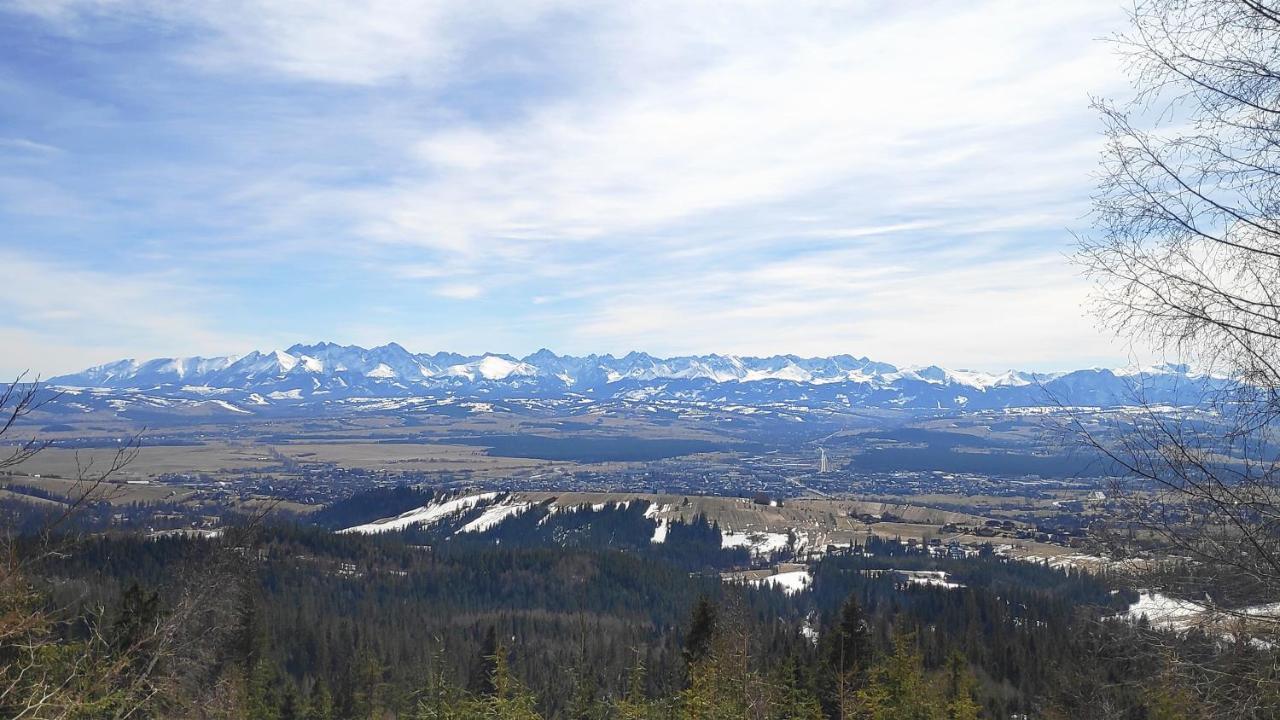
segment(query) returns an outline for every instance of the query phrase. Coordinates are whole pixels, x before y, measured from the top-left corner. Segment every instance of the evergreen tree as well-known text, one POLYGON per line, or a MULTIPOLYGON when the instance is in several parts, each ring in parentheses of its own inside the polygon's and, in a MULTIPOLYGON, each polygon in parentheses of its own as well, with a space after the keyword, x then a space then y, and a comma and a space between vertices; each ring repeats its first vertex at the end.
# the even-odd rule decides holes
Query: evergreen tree
POLYGON ((321 677, 313 685, 307 705, 305 716, 308 720, 335 720, 335 713, 332 695, 326 682, 321 677))
POLYGON ((246 717, 250 720, 280 720, 278 697, 276 697, 276 669, 267 659, 259 659, 253 666, 249 675, 246 717))
POLYGON ((867 672, 874 656, 870 628, 862 608, 855 595, 850 594, 842 604, 836 625, 827 635, 822 685, 827 711, 841 720, 851 717, 857 692, 865 685, 867 672))
POLYGON ((493 695, 488 699, 487 716, 502 720, 541 720, 536 710, 536 700, 520 683, 510 671, 508 652, 504 645, 499 644, 492 660, 493 670, 492 683, 494 690, 493 695))
POLYGON ((385 681, 385 667, 370 650, 362 650, 356 660, 354 669, 355 673, 352 697, 352 716, 357 720, 364 720, 368 718, 376 718, 386 707, 386 697, 387 685, 385 681))
POLYGON ((1204 716, 1203 708, 1199 707, 1196 697, 1186 683, 1182 682, 1172 670, 1172 664, 1166 659, 1158 676, 1149 684, 1144 693, 1144 700, 1147 710, 1148 720, 1190 720, 1204 716))
POLYGON ((770 702, 769 720, 826 720, 822 708, 815 695, 806 687, 800 675, 794 658, 788 657, 786 661, 779 665, 771 684, 774 692, 770 702))
POLYGON ((614 717, 618 720, 648 720, 656 716, 656 709, 647 699, 644 688, 645 668, 643 663, 638 657, 629 674, 627 688, 622 698, 614 702, 614 717))
POLYGON ((492 695, 495 691, 493 680, 495 669, 493 665, 493 660, 497 655, 499 645, 497 639, 495 626, 489 625, 482 640, 479 659, 468 683, 468 691, 474 694, 484 696, 492 695))
POLYGON ((685 639, 684 652, 685 659, 690 666, 697 664, 709 655, 718 629, 718 611, 716 606, 705 596, 699 598, 692 612, 690 627, 685 639))
POLYGON ((974 694, 976 683, 966 661, 958 651, 952 651, 947 660, 945 697, 947 720, 979 720, 980 708, 974 699, 974 694))
POLYGON ((735 685, 722 657, 712 652, 690 666, 690 684, 681 695, 679 717, 683 720, 719 720, 723 718, 745 717, 747 709, 742 692, 734 692, 735 685))
POLYGON ((137 582, 133 582, 123 594, 119 614, 112 628, 112 649, 119 653, 129 653, 135 650, 135 645, 143 641, 148 626, 154 623, 159 611, 159 594, 153 591, 149 592, 142 590, 137 582))
POLYGON ((574 691, 567 713, 569 720, 598 720, 602 715, 602 707, 597 698, 597 688, 595 676, 583 664, 575 674, 574 691))
POLYGON ((944 711, 938 699, 924 681, 921 657, 914 648, 911 638, 899 633, 894 640, 894 653, 872 671, 869 684, 857 694, 863 715, 871 720, 944 720, 944 711))
POLYGON ((445 656, 442 644, 438 643, 437 651, 432 655, 432 666, 428 676, 428 682, 421 695, 417 704, 415 720, 462 720, 463 714, 472 704, 465 691, 449 680, 446 673, 445 656))

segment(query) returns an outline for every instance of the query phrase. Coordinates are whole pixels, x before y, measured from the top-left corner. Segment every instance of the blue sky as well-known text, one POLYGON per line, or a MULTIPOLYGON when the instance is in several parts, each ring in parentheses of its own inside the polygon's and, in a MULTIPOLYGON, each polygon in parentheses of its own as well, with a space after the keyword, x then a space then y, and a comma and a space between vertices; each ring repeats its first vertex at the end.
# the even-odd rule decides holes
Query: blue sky
POLYGON ((238 353, 324 339, 369 345, 396 341, 415 351, 588 352, 858 354, 900 364, 1043 369, 1126 362, 1130 349, 1095 329, 1083 306, 1089 285, 1067 261, 1073 230, 1084 230, 1101 136, 1088 96, 1124 94, 1128 88, 1107 37, 1126 21, 1119 1, 735 3, 396 2, 36 0, 0 3, 0 256, 9 274, 0 288, 0 371, 64 372, 121 357, 238 353))

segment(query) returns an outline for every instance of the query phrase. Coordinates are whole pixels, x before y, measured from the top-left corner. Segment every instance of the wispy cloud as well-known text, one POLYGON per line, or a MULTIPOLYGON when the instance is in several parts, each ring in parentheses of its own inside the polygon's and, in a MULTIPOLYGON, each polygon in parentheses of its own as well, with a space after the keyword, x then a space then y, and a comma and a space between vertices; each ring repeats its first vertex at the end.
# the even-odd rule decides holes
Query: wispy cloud
POLYGON ((48 144, 37 142, 24 138, 12 138, 0 137, 0 153, 24 153, 38 155, 45 155, 62 153, 62 149, 48 144))
MULTIPOLYGON (((440 339, 518 352, 545 345, 578 351, 625 349, 859 353, 902 362, 1063 364, 1120 354, 1081 316, 1085 285, 1064 262, 1067 228, 1081 225, 1098 143, 1087 95, 1117 91, 1119 74, 1104 36, 1124 21, 1114 0, 1045 5, 993 0, 962 4, 657 2, 588 7, 562 2, 314 3, 244 0, 228 4, 177 4, 146 0, 53 0, 0 10, 0 21, 55 49, 64 60, 48 65, 40 47, 0 50, 0 101, 21 110, 0 124, 0 153, 63 149, 0 180, 0 219, 13 228, 0 242, 52 272, 75 272, 103 262, 125 263, 142 284, 177 273, 197 291, 254 301, 187 309, 189 327, 239 327, 249 341, 342 331, 364 339, 375 327, 385 340, 440 339)), ((153 348, 145 324, 118 330, 119 347, 153 348)), ((105 347, 86 342, 75 360, 104 360, 105 347)))
POLYGON ((7 308, 0 329, 0 345, 7 348, 0 366, 4 378, 26 370, 47 375, 82 369, 87 358, 137 357, 243 351, 247 337, 210 326, 208 308, 219 301, 212 293, 183 282, 175 273, 138 275, 123 269, 112 271, 91 271, 37 260, 0 250, 0 266, 5 267, 5 281, 0 284, 0 306, 7 308))

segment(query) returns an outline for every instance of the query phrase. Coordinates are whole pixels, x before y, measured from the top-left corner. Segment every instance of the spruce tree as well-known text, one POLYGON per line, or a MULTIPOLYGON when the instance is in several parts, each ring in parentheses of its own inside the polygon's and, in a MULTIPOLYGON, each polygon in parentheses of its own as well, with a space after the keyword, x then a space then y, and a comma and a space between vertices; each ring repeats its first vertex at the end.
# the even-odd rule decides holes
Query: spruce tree
POLYGON ((699 598, 693 609, 690 626, 685 642, 684 651, 685 660, 692 666, 709 656, 718 628, 718 611, 715 605, 704 596, 699 598))
POLYGON ((850 594, 842 605, 835 628, 828 635, 821 685, 827 711, 841 720, 850 717, 857 692, 865 685, 867 673, 872 661, 873 651, 870 628, 862 608, 855 595, 850 594))
POLYGON ((498 645, 495 626, 490 625, 487 629, 481 644, 479 660, 468 682, 468 690, 477 695, 492 695, 495 689, 492 681, 495 669, 493 665, 493 659, 497 656, 498 645))
POLYGON ((947 720, 977 720, 980 715, 980 707, 974 699, 974 693, 976 682, 966 660, 958 651, 952 651, 947 660, 945 693, 947 720))
POLYGON ((623 698, 614 703, 614 717, 618 720, 648 720, 656 715, 655 709, 646 697, 645 690, 645 666, 638 656, 636 662, 629 674, 627 689, 623 698))

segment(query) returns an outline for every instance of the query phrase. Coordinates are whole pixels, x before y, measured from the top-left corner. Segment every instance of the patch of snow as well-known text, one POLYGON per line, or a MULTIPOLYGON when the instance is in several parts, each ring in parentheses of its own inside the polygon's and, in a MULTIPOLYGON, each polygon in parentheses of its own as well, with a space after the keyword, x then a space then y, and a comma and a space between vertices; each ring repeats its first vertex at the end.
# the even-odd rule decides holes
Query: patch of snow
POLYGON ((491 529, 507 519, 523 512, 531 507, 531 503, 523 502, 509 504, 501 503, 486 509, 482 515, 463 526, 458 533, 479 532, 484 532, 491 529))
POLYGON ((766 555, 786 548, 788 541, 787 535, 782 533, 764 532, 722 532, 722 548, 746 547, 755 555, 766 555))
POLYGON ((781 589, 787 594, 795 594, 803 591, 809 587, 813 579, 808 570, 795 570, 797 571, 782 572, 766 577, 759 581, 760 585, 765 585, 781 589))
POLYGON ((408 511, 392 518, 385 518, 339 531, 341 533, 363 533, 368 534, 399 530, 418 525, 432 525, 450 516, 494 499, 499 495, 495 491, 453 498, 439 503, 434 503, 408 511))
POLYGON ((819 632, 813 622, 814 618, 812 613, 806 616, 805 620, 800 629, 801 635, 807 639, 811 643, 816 646, 819 639, 819 632))
POLYGON ((956 589, 964 586, 960 584, 948 581, 948 574, 944 571, 896 571, 905 576, 909 584, 923 586, 940 587, 948 589, 956 589))
POLYGON ((215 405, 232 412, 243 414, 252 414, 251 412, 240 408, 224 400, 215 399, 206 402, 215 405))
POLYGON ((1138 601, 1131 605, 1125 614, 1119 616, 1134 622, 1145 616, 1153 627, 1178 630, 1187 629, 1201 619, 1205 612, 1205 607, 1196 603, 1171 597, 1158 592, 1140 591, 1138 601))
POLYGON ((274 360, 278 368, 286 372, 293 369, 299 362, 298 358, 278 350, 275 350, 269 357, 274 360))
POLYGON ((669 512, 673 507, 669 504, 665 504, 659 505, 650 503, 645 512, 644 517, 649 518, 653 518, 662 513, 669 512))
POLYGON ((394 378, 398 376, 395 371, 385 363, 380 363, 366 374, 367 377, 378 378, 394 378))
POLYGON ((650 541, 653 544, 658 544, 665 543, 669 528, 669 521, 666 519, 660 519, 650 541))

